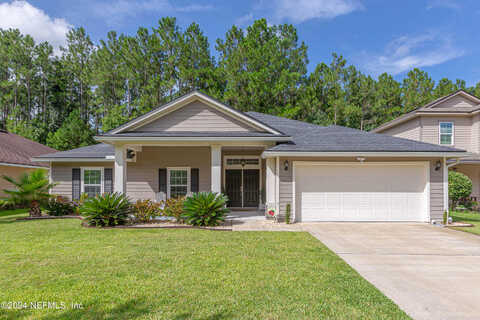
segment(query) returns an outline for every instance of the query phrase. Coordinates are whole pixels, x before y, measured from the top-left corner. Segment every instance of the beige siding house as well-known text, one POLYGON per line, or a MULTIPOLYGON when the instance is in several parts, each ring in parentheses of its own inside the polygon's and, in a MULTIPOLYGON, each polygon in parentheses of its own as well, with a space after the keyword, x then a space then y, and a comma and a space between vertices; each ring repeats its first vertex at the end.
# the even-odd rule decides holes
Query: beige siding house
POLYGON ((324 127, 256 112, 240 112, 202 93, 194 91, 102 135, 95 137, 100 143, 92 146, 44 155, 34 159, 51 165, 51 179, 58 184, 51 192, 76 200, 83 192, 91 196, 106 192, 124 192, 131 200, 150 199, 157 201, 203 191, 221 192, 228 196, 230 208, 240 213, 250 210, 261 212, 273 212, 282 219, 289 209, 293 221, 404 221, 441 222, 446 196, 445 180, 446 162, 464 156, 466 152, 455 148, 365 132, 337 126, 324 127))
POLYGON ((462 90, 436 100, 407 114, 376 128, 373 132, 399 137, 466 150, 470 153, 467 157, 461 159, 457 162, 451 162, 450 169, 464 173, 472 180, 473 186, 472 196, 480 200, 480 98, 474 96, 462 90))

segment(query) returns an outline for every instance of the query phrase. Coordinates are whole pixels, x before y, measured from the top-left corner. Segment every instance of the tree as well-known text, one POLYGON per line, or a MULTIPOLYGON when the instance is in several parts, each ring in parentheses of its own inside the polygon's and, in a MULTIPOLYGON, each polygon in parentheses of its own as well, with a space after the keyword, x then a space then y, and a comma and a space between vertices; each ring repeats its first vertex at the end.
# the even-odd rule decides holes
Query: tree
POLYGON ((74 110, 68 117, 63 124, 55 133, 51 132, 48 136, 47 141, 47 145, 58 150, 67 150, 84 146, 95 144, 95 140, 93 139, 94 133, 92 129, 86 124, 80 116, 79 110, 74 110))
POLYGON ((18 180, 14 179, 14 178, 3 175, 3 179, 17 187, 14 189, 7 189, 3 190, 9 197, 6 203, 16 204, 28 204, 30 208, 29 213, 31 217, 36 217, 41 216, 40 204, 48 199, 50 196, 48 192, 55 184, 50 183, 47 175, 46 174, 46 170, 38 169, 28 173, 22 174, 18 180))
POLYGON ((450 202, 452 209, 455 208, 459 201, 460 200, 469 197, 472 191, 472 182, 467 176, 462 173, 453 171, 449 171, 448 178, 448 186, 449 196, 450 202))
POLYGON ((416 68, 407 73, 407 78, 403 79, 402 90, 402 96, 403 100, 404 112, 405 113, 409 112, 416 108, 420 107, 426 104, 432 100, 432 90, 434 86, 434 82, 428 75, 426 72, 416 68))
POLYGON ((268 25, 264 18, 256 21, 244 31, 234 26, 226 33, 224 41, 218 38, 216 48, 220 55, 218 65, 220 77, 225 86, 223 100, 234 107, 244 111, 254 111, 294 117, 298 111, 297 103, 299 99, 298 89, 305 81, 307 61, 307 47, 303 42, 299 43, 296 29, 291 25, 268 25))

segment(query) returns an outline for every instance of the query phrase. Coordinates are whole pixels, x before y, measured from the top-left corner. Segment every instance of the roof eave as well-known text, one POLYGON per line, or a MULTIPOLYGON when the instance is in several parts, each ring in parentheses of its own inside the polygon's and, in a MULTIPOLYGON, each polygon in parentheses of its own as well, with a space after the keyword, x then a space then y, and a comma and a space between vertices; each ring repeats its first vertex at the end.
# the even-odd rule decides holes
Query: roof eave
POLYGON ((90 157, 46 157, 44 158, 32 158, 34 161, 39 162, 112 162, 114 161, 114 157, 109 158, 105 157, 92 158, 90 157))
POLYGON ((262 152, 262 158, 268 158, 281 156, 282 157, 353 157, 351 156, 358 157, 435 157, 458 158, 468 157, 473 155, 472 153, 464 152, 456 152, 452 151, 440 152, 437 151, 433 152, 419 152, 415 151, 409 152, 404 151, 398 152, 368 152, 357 151, 334 152, 300 151, 267 151, 262 152))
POLYGON ((283 141, 287 142, 292 140, 292 138, 288 136, 275 136, 267 137, 263 136, 255 137, 227 137, 229 136, 221 137, 157 137, 133 137, 117 136, 119 137, 111 136, 106 137, 104 136, 96 136, 94 140, 106 143, 119 142, 140 142, 144 141, 153 142, 216 142, 228 142, 249 141, 247 142, 256 141, 283 141))

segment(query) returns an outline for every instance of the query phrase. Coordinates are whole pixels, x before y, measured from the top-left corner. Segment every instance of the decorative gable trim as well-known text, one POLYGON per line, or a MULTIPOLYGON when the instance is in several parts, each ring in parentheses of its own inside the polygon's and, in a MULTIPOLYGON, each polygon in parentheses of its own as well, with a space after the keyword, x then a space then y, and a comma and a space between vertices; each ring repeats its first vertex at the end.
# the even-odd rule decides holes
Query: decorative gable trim
POLYGON ((244 113, 234 109, 212 98, 207 95, 197 91, 193 91, 143 115, 127 123, 108 132, 108 134, 117 134, 129 130, 133 130, 156 120, 174 111, 179 109, 196 100, 200 100, 207 105, 236 119, 239 121, 256 129, 266 131, 273 134, 280 135, 283 133, 251 117, 244 113))
POLYGON ((477 97, 463 90, 459 90, 449 95, 442 97, 431 102, 424 106, 423 108, 433 108, 444 102, 445 102, 455 97, 460 95, 469 100, 477 104, 480 104, 480 98, 477 97))

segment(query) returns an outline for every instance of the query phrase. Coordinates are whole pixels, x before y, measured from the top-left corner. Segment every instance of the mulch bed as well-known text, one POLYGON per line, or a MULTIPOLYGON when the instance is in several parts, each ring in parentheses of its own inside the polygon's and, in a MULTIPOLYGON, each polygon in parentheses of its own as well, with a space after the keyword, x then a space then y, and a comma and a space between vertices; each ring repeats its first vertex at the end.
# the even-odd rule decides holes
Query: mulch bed
POLYGON ((52 216, 44 215, 46 216, 34 217, 23 217, 15 219, 17 220, 32 220, 59 219, 78 219, 83 220, 83 217, 82 217, 78 215, 74 215, 56 216, 52 216))

